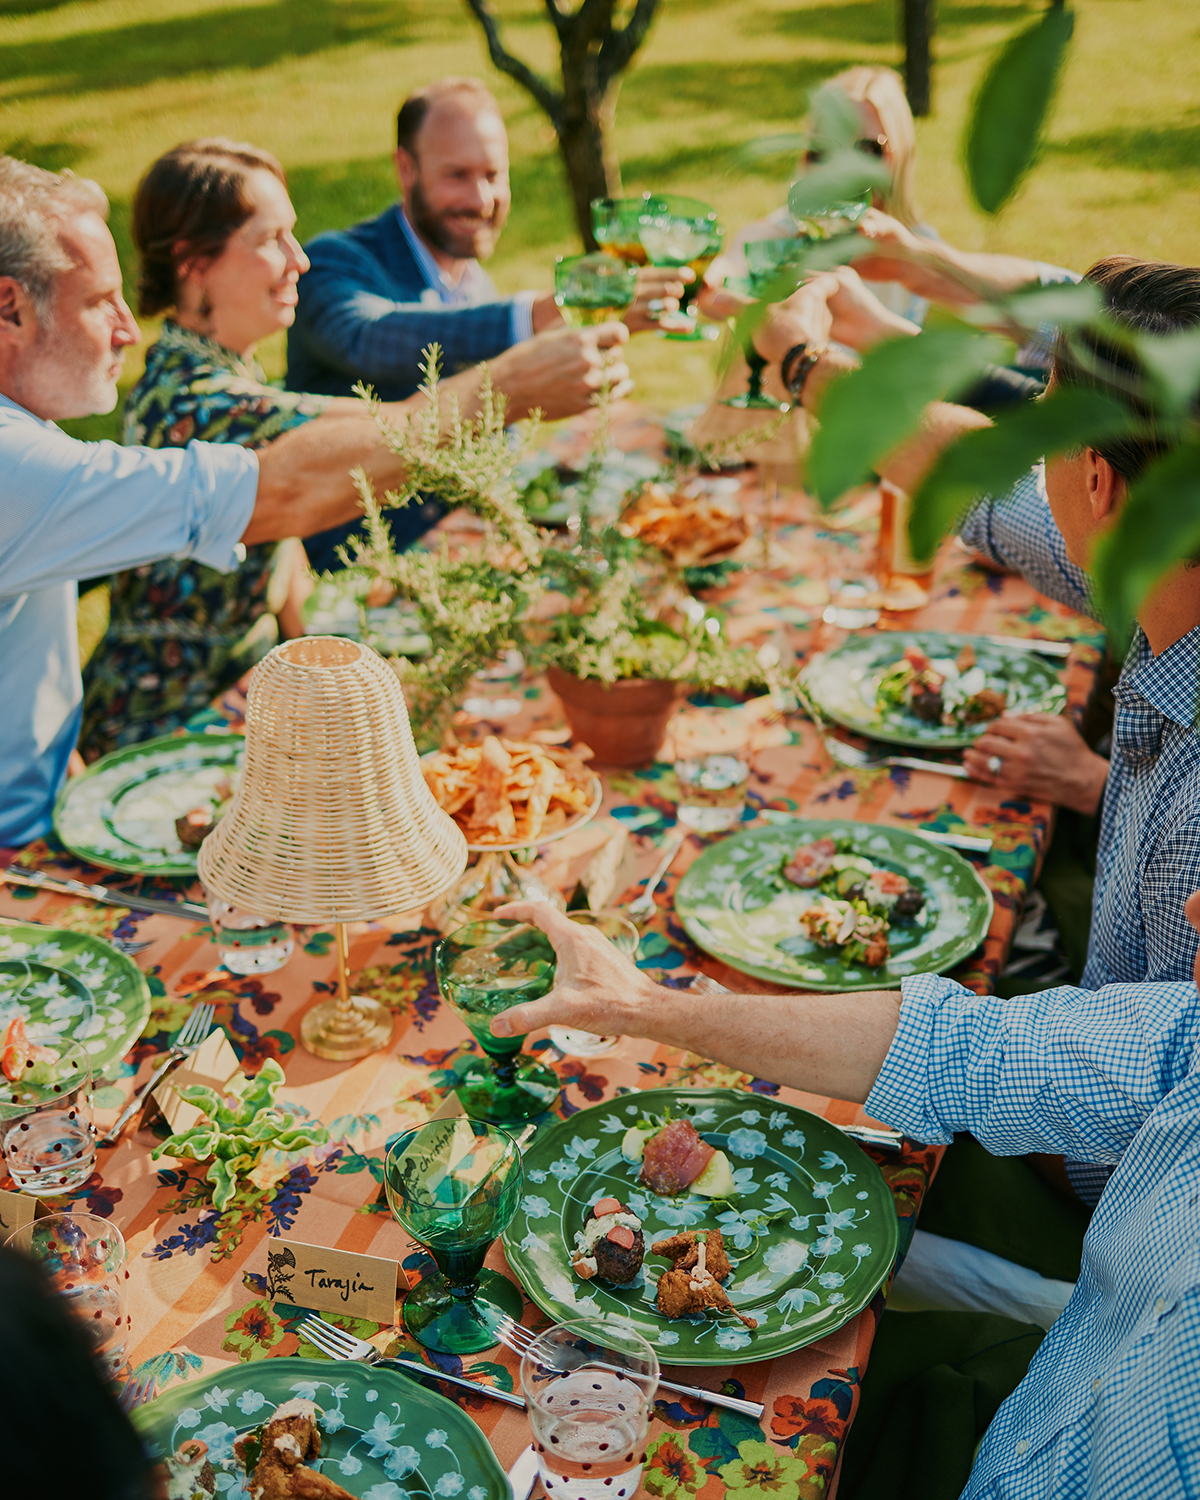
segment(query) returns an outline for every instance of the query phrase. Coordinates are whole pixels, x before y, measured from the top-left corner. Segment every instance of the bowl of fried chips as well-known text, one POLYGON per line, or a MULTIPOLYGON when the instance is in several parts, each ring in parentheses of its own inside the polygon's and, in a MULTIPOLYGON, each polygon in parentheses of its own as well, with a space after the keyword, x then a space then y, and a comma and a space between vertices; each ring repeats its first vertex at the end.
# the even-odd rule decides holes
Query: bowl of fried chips
POLYGON ((579 754, 564 748, 488 736, 478 744, 461 744, 432 753, 422 758, 422 771, 435 800, 457 823, 473 850, 519 849, 560 837, 590 819, 601 804, 601 783, 579 754))

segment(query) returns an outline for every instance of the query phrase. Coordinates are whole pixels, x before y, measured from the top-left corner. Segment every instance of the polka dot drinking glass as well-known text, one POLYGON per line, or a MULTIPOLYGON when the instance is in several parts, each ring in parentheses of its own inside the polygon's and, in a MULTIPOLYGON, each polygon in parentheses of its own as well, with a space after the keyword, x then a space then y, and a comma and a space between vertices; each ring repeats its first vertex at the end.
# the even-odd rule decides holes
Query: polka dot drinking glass
POLYGON ((96 1135, 93 1122, 91 1059, 79 1044, 68 1040, 57 1040, 40 1046, 15 1080, 0 1076, 0 1154, 15 1184, 23 1192, 42 1198, 72 1192, 86 1181, 95 1168, 96 1135))
POLYGON ((126 1311, 127 1253, 123 1236, 113 1222, 88 1213, 59 1213, 37 1218, 10 1237, 6 1245, 40 1261, 55 1291, 65 1298, 72 1312, 82 1324, 104 1373, 113 1378, 125 1365, 131 1323, 126 1311))
POLYGON ((602 1323, 579 1321, 560 1323, 540 1334, 522 1358, 521 1375, 546 1500, 631 1500, 640 1483, 648 1428, 659 1377, 658 1358, 648 1343, 628 1324, 619 1319, 607 1319, 602 1323))

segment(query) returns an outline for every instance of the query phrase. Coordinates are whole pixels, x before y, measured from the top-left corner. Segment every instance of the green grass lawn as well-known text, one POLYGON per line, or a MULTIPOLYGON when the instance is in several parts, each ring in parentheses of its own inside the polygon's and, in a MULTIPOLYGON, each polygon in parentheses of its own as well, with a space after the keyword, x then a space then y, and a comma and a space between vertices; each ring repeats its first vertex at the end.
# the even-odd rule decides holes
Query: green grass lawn
MULTIPOLYGON (((134 263, 128 240, 128 205, 137 180, 154 156, 181 139, 215 132, 253 141, 274 151, 287 167, 304 237, 378 211, 395 195, 389 157, 395 106, 408 89, 446 72, 475 72, 489 79, 508 120, 513 159, 514 211, 490 269, 502 290, 549 285, 553 255, 578 248, 549 124, 524 93, 489 67, 477 27, 454 0, 0 0, 0 147, 27 160, 96 177, 112 197, 113 225, 132 290, 134 263)), ((1099 255, 1118 251, 1192 262, 1200 253, 1200 15, 1193 0, 1077 0, 1077 33, 1042 163, 998 225, 987 225, 969 206, 956 159, 962 124, 977 77, 997 44, 1042 8, 1022 0, 963 3, 940 4, 934 115, 919 124, 921 207, 943 236, 967 247, 1009 250, 1083 269, 1099 255)), ((616 134, 626 187, 681 190, 714 202, 732 227, 782 202, 792 164, 784 157, 748 171, 733 159, 741 142, 797 126, 811 85, 855 61, 897 62, 894 0, 661 0, 660 18, 621 92, 616 134)), ((711 383, 712 347, 638 339, 631 356, 643 400, 661 409, 702 398, 711 383)), ((510 47, 544 68, 551 63, 551 39, 541 0, 498 0, 510 47)), ((115 417, 71 425, 88 436, 116 433, 115 417)), ((259 351, 272 374, 282 369, 282 339, 259 351)), ((126 383, 138 378, 140 357, 128 361, 126 383)))

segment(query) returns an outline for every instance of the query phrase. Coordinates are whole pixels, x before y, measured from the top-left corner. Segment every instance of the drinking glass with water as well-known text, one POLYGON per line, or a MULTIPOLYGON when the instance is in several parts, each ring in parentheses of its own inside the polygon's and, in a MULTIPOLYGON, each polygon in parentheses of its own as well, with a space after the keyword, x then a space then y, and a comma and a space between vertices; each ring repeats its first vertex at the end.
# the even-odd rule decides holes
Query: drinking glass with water
POLYGON ((70 1192, 84 1183, 94 1170, 96 1133, 94 1129, 90 1057, 78 1043, 60 1038, 41 1046, 16 1079, 0 1078, 0 1154, 18 1189, 35 1196, 46 1197, 70 1192))

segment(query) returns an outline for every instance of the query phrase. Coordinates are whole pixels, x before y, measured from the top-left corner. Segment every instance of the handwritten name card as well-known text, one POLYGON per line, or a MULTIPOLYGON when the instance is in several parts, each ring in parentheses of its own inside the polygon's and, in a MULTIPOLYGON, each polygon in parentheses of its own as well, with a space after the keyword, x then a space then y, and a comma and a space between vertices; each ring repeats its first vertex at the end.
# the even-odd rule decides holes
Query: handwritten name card
POLYGON ((43 1205, 38 1199, 23 1193, 5 1190, 0 1190, 0 1243, 34 1220, 40 1208, 43 1213, 53 1211, 43 1205))
POLYGON ((396 1291, 400 1268, 395 1260, 271 1237, 267 1241, 267 1297, 273 1301, 287 1301, 301 1307, 347 1315, 392 1327, 396 1320, 396 1291))

